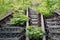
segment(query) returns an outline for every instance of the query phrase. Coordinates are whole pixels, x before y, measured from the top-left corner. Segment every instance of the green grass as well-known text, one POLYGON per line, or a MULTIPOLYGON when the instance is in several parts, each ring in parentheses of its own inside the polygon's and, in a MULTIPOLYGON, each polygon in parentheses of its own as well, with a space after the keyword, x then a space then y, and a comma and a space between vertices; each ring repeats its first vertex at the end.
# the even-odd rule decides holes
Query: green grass
POLYGON ((20 7, 16 7, 16 8, 8 10, 9 11, 3 12, 5 11, 1 12, 0 13, 0 20, 4 17, 10 12, 12 12, 13 9, 13 11, 18 9, 20 7))
POLYGON ((7 15, 7 13, 2 14, 4 13, 0 14, 0 19, 7 15))
POLYGON ((15 4, 14 1, 8 0, 0 0, 0 19, 7 15, 9 11, 17 9, 19 5, 17 0, 15 0, 15 4))

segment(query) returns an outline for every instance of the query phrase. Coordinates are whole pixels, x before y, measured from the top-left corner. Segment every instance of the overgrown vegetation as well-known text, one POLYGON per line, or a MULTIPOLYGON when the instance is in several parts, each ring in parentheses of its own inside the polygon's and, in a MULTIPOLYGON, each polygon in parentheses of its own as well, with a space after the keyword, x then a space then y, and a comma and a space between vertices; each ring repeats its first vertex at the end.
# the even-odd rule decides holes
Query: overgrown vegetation
POLYGON ((21 14, 17 13, 15 14, 13 14, 13 18, 11 20, 11 24, 15 26, 19 26, 24 25, 25 22, 29 20, 29 19, 26 15, 19 13, 21 14))
POLYGON ((40 27, 36 26, 30 26, 27 28, 29 37, 31 40, 41 40, 41 39, 45 33, 40 27))
POLYGON ((57 9, 57 8, 60 9, 60 0, 0 0, 0 18, 7 14, 8 12, 12 10, 18 10, 19 12, 24 12, 24 10, 26 10, 27 7, 32 8, 33 7, 33 10, 35 9, 38 13, 42 13, 44 16, 48 17, 48 16, 53 16, 54 14, 54 10, 57 9), (33 5, 35 4, 35 6, 32 6, 33 5), (31 6, 32 6, 32 7, 31 6), (18 10, 19 9, 19 10, 18 10))
POLYGON ((60 8, 60 0, 58 0, 57 6, 59 10, 60 8))
POLYGON ((55 9, 57 9, 57 5, 58 1, 56 0, 43 0, 39 5, 34 8, 38 13, 42 13, 45 17, 53 16, 55 9))
POLYGON ((18 6, 17 2, 18 3, 19 2, 12 0, 0 0, 0 18, 4 16, 9 12, 16 8, 16 6, 18 6))
POLYGON ((31 4, 31 1, 30 0, 0 0, 0 18, 1 18, 4 16, 9 12, 13 10, 16 10, 20 12, 24 12, 24 10, 26 10, 27 7, 30 7, 31 4), (19 10, 18 10, 19 9, 19 10))

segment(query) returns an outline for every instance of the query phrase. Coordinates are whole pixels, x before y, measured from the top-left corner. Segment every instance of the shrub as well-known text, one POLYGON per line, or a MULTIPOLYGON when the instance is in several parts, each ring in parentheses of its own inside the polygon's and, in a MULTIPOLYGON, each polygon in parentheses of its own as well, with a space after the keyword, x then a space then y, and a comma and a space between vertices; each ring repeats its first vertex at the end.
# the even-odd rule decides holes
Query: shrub
POLYGON ((42 14, 46 17, 53 16, 54 14, 54 12, 57 7, 57 0, 42 0, 42 1, 39 5, 34 8, 37 12, 42 14))
POLYGON ((29 26, 27 29, 29 37, 30 37, 30 39, 34 40, 38 40, 43 37, 43 36, 45 33, 40 27, 36 26, 32 27, 34 26, 29 26))
POLYGON ((25 22, 28 21, 29 18, 25 15, 23 14, 13 14, 13 18, 11 20, 11 24, 14 25, 20 26, 18 25, 24 25, 25 22))

